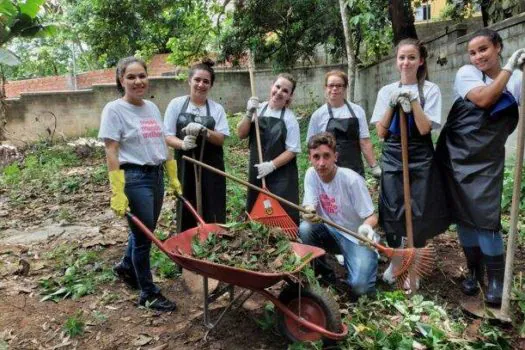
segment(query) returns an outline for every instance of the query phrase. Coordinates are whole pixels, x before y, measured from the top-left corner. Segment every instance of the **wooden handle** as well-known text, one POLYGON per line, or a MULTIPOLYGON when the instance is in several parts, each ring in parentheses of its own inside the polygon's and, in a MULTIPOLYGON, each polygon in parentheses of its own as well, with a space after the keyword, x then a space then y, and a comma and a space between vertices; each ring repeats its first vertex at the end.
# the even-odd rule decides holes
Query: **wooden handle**
MULTIPOLYGON (((232 175, 226 173, 207 164, 198 161, 186 156, 181 157, 185 160, 201 166, 204 168, 244 185, 252 189, 262 193, 283 203, 287 205, 292 208, 304 213, 309 214, 310 212, 306 210, 302 207, 298 205, 272 193, 267 190, 254 185, 246 181, 240 179, 232 175)), ((341 231, 346 233, 363 242, 370 246, 382 251, 386 249, 385 247, 371 240, 340 225, 328 219, 319 216, 320 219, 325 223, 341 231)))
POLYGON ((407 132, 408 134, 407 121, 406 116, 402 108, 399 108, 400 120, 401 145, 402 151, 403 180, 404 201, 405 213, 405 217, 407 240, 407 244, 409 248, 414 247, 412 214, 411 203, 410 181, 409 176, 408 151, 408 141, 407 132))
MULTIPOLYGON (((263 163, 263 159, 262 150, 259 123, 257 113, 255 110, 252 117, 254 120, 255 127, 256 141, 258 155, 259 163, 263 163)), ((254 68, 254 59, 252 54, 250 50, 248 50, 248 64, 250 81, 251 93, 252 97, 256 95, 255 85, 254 68)), ((265 190, 267 188, 266 185, 265 177, 261 178, 262 186, 265 190)))
POLYGON ((525 74, 522 74, 520 109, 520 114, 518 124, 518 130, 516 148, 516 156, 514 172, 513 194, 512 199, 510 225, 509 233, 507 239, 507 246, 505 270, 501 309, 501 315, 504 320, 510 321, 510 304, 513 276, 514 258, 519 215, 520 208, 521 184, 525 143, 525 74))

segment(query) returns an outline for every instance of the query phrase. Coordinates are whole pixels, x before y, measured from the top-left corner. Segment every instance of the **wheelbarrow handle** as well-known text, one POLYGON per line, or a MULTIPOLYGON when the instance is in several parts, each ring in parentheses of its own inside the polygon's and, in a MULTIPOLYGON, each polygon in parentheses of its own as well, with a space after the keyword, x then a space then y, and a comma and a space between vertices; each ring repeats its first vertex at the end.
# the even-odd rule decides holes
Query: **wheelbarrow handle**
POLYGON ((126 215, 128 219, 134 223, 146 237, 150 239, 158 248, 169 256, 170 256, 170 253, 164 248, 163 243, 159 238, 157 238, 153 232, 138 218, 130 212, 129 211, 124 215, 126 215))
MULTIPOLYGON (((176 198, 182 202, 186 208, 187 209, 188 209, 198 222, 201 225, 205 225, 206 223, 202 217, 200 216, 196 210, 187 199, 180 194, 179 193, 175 193, 176 198)), ((193 160, 194 159, 190 158, 188 159, 192 159, 193 160)))
MULTIPOLYGON (((206 169, 221 175, 234 181, 244 185, 254 190, 258 191, 267 195, 287 205, 292 208, 304 213, 310 213, 302 207, 294 203, 272 193, 264 189, 247 182, 213 167, 207 164, 197 161, 187 156, 183 156, 184 160, 195 163, 201 166, 206 169)), ((346 233, 363 242, 369 246, 377 249, 380 251, 384 251, 389 248, 387 248, 371 240, 340 225, 326 218, 320 217, 323 222, 341 231, 346 233)))

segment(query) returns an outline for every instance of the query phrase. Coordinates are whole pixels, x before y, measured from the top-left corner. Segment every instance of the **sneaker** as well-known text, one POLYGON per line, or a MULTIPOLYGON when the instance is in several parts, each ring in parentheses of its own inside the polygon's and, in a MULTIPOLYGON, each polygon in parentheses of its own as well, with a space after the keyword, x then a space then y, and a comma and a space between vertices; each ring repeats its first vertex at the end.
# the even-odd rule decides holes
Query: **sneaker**
POLYGON ((344 266, 344 256, 340 254, 336 254, 335 257, 338 263, 342 266, 344 266))
POLYGON ((132 269, 127 268, 123 266, 122 262, 120 262, 113 267, 113 271, 116 276, 130 288, 133 289, 138 289, 139 287, 137 279, 135 273, 132 269))
POLYGON ((153 310, 165 312, 174 311, 177 309, 176 303, 166 298, 160 293, 154 294, 144 297, 139 297, 139 305, 153 310))
POLYGON ((396 279, 393 272, 393 265, 391 262, 388 267, 384 272, 382 276, 382 280, 387 283, 387 284, 392 285, 396 282, 396 279))

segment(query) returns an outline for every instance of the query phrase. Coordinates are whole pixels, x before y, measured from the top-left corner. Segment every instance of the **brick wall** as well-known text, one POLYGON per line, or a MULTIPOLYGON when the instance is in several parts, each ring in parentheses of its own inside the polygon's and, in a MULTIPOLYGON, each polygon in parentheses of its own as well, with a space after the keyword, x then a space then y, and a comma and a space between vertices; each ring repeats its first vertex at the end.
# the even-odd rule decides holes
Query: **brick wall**
MULTIPOLYGON (((61 76, 56 76, 14 81, 8 81, 5 86, 6 90, 6 95, 8 98, 19 97, 21 93, 28 92, 60 91, 69 90, 74 90, 75 83, 73 75, 65 75, 61 76)), ((113 83, 115 80, 115 68, 97 70, 78 74, 76 77, 76 83, 77 89, 88 89, 97 84, 113 83)), ((176 67, 166 62, 168 54, 160 54, 154 56, 148 66, 149 76, 173 75, 176 71, 176 67)))

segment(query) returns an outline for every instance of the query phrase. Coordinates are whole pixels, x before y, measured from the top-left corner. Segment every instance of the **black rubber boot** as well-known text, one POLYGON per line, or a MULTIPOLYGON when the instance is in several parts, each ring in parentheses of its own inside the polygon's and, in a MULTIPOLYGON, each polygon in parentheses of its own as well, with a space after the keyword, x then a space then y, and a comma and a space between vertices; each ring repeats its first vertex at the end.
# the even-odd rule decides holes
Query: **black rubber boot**
POLYGON ((462 283, 462 292, 466 295, 471 296, 476 295, 479 291, 479 285, 483 286, 484 271, 483 256, 480 247, 462 247, 466 258, 467 262, 468 273, 465 280, 462 283))
POLYGON ((486 303, 495 306, 500 306, 502 298, 505 264, 504 255, 503 254, 496 256, 492 256, 484 255, 484 259, 487 271, 488 281, 488 286, 487 291, 485 295, 485 299, 486 303))

